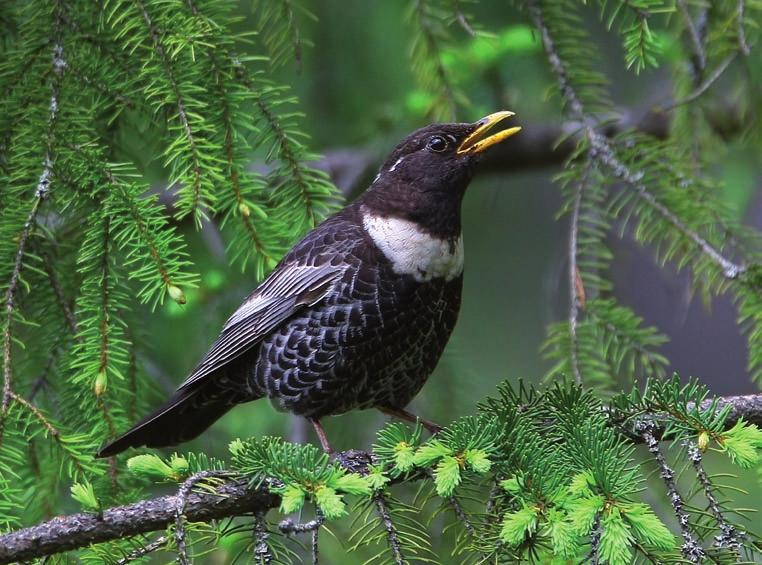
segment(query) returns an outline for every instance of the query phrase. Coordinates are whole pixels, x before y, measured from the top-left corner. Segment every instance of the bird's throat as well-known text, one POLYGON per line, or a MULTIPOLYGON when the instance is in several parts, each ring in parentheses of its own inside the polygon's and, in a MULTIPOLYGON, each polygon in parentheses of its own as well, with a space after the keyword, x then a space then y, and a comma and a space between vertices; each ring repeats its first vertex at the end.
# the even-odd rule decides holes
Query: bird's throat
POLYGON ((458 234, 450 237, 439 237, 430 233, 417 223, 400 217, 378 215, 366 207, 361 207, 363 227, 376 246, 391 264, 394 271, 398 274, 412 276, 417 282, 427 282, 437 279, 452 280, 462 274, 464 259, 462 235, 458 234))

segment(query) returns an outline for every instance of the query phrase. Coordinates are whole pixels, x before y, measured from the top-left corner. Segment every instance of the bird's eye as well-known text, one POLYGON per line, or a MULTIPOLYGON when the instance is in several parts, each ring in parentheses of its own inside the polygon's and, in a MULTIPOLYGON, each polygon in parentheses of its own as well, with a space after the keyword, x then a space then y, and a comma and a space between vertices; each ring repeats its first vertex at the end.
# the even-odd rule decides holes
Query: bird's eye
POLYGON ((429 149, 435 152, 443 152, 447 149, 448 145, 447 141, 444 137, 440 136, 434 136, 429 139, 427 146, 429 149))

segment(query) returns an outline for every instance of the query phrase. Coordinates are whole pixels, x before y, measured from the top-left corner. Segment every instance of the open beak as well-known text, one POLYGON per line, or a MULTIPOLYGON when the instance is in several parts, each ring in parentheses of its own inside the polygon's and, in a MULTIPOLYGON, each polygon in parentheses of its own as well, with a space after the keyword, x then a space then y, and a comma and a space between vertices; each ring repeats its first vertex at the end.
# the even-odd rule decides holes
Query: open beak
POLYGON ((484 137, 495 125, 507 118, 515 114, 510 111, 501 111, 489 115, 476 122, 476 129, 462 141, 457 150, 457 155, 467 154, 471 155, 480 153, 492 146, 501 142, 519 132, 522 127, 513 127, 508 129, 502 130, 487 137, 484 137))

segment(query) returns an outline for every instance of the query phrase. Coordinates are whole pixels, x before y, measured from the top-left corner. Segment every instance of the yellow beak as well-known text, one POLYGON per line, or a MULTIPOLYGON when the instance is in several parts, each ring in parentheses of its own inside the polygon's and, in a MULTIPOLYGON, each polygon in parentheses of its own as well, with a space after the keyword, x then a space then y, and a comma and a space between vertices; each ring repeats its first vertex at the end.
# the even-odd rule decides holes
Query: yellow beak
POLYGON ((457 154, 478 154, 512 136, 520 131, 522 127, 514 127, 500 131, 487 137, 482 137, 497 124, 507 118, 515 114, 510 111, 501 111, 486 116, 477 122, 477 126, 475 130, 462 141, 457 150, 457 154))

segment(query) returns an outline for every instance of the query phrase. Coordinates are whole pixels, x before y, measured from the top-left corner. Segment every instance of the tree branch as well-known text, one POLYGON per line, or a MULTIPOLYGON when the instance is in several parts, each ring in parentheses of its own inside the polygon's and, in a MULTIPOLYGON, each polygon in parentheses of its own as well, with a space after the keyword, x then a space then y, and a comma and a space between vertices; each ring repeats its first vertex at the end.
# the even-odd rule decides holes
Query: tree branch
MULTIPOLYGON (((0 536, 0 564, 28 560, 90 545, 164 529, 176 520, 176 512, 181 494, 176 494, 147 500, 106 510, 101 514, 81 513, 53 519, 35 526, 0 536)), ((238 480, 225 483, 218 487, 215 492, 192 492, 185 498, 184 515, 189 522, 206 522, 231 516, 238 516, 252 513, 258 510, 278 507, 279 497, 262 490, 249 488, 246 481, 238 480)))
MULTIPOLYGON (((220 485, 214 492, 185 492, 142 501, 105 510, 102 514, 82 513, 59 517, 37 525, 0 536, 0 565, 42 557, 87 546, 164 529, 177 520, 177 508, 184 508, 183 515, 187 522, 206 522, 229 517, 247 515, 260 515, 280 505, 280 497, 265 490, 250 488, 246 480, 234 479, 220 485)), ((762 427, 762 393, 752 395, 719 397, 717 410, 730 406, 730 411, 724 423, 725 429, 729 429, 740 419, 762 427)), ((370 454, 355 449, 336 454, 336 461, 350 472, 363 472, 371 462, 370 454)), ((656 415, 652 420, 653 427, 648 430, 655 441, 663 436, 665 422, 656 415)), ((644 442, 643 434, 633 429, 629 437, 632 442, 644 442)), ((707 399, 700 404, 702 412, 711 409, 712 399, 707 399)), ((622 423, 612 421, 619 429, 622 423)))

